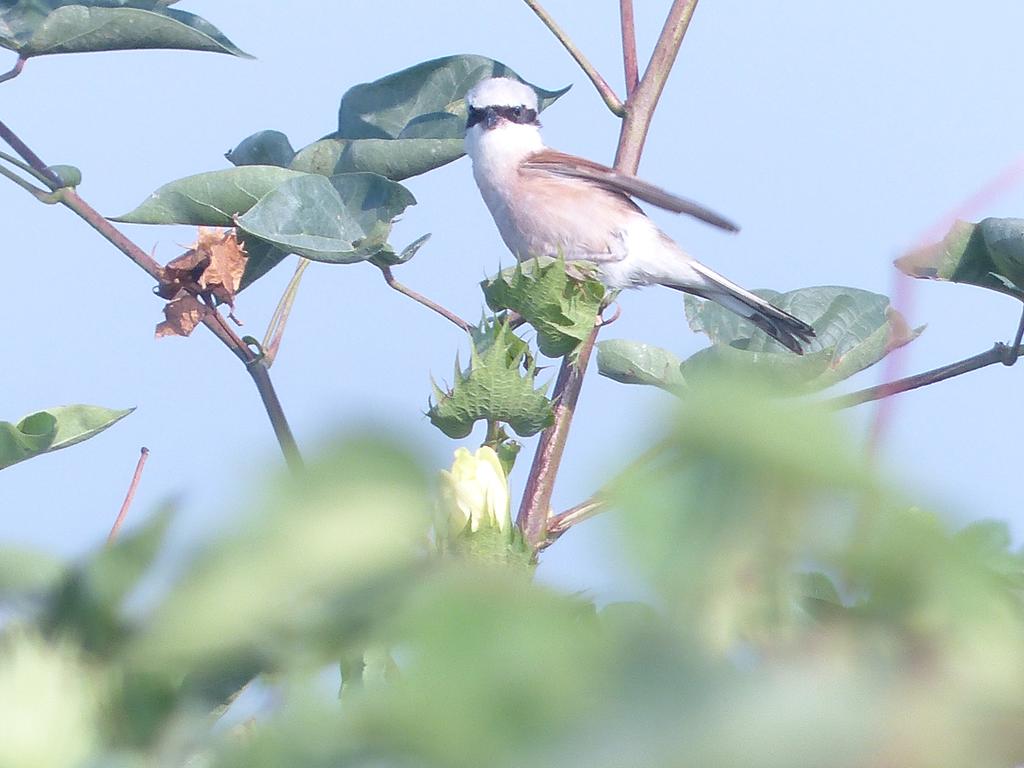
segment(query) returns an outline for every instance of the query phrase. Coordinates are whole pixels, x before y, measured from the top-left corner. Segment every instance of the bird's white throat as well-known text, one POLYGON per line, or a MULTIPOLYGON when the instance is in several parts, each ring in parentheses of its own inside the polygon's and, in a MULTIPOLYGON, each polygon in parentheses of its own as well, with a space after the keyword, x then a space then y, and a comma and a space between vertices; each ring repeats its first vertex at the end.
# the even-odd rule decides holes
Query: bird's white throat
POLYGON ((527 156, 545 148, 539 129, 533 125, 505 123, 488 131, 483 125, 475 125, 466 132, 465 147, 473 163, 475 173, 479 180, 481 175, 486 178, 496 180, 518 173, 518 166, 527 156))

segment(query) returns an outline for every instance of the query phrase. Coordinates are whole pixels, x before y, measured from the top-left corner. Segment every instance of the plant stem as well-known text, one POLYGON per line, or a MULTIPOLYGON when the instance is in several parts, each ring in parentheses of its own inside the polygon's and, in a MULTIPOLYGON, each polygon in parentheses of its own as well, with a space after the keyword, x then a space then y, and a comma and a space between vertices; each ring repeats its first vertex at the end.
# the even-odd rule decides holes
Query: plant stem
POLYGON ((827 404, 837 409, 846 408, 873 401, 932 384, 994 364, 1012 365, 1022 353, 1019 346, 1011 347, 998 341, 991 349, 977 355, 931 370, 826 400, 827 404))
MULTIPOLYGON (((595 328, 578 349, 575 361, 569 356, 563 358, 553 395, 554 404, 554 423, 542 433, 532 464, 516 522, 529 543, 536 548, 542 547, 547 537, 547 524, 554 483, 558 472, 585 374, 600 326, 600 319, 595 316, 595 328)), ((671 9, 652 56, 650 65, 628 105, 617 149, 616 168, 629 173, 636 172, 649 126, 671 68, 675 59, 696 5, 696 0, 676 0, 671 9)))
POLYGON ((620 134, 619 148, 615 160, 615 168, 636 175, 653 113, 666 83, 696 7, 698 0, 674 0, 645 72, 638 86, 629 100, 620 134))
POLYGON ((595 325, 588 338, 581 343, 576 352, 576 361, 572 362, 569 354, 563 360, 553 393, 554 409, 554 423, 542 433, 536 450, 517 518, 517 524, 523 532, 527 542, 538 548, 546 538, 547 520, 550 509, 554 483, 557 475, 584 377, 599 329, 595 319, 595 325))
POLYGON ((138 461, 124 501, 120 509, 117 517, 108 535, 106 542, 108 546, 113 543, 127 515, 129 509, 132 503, 140 481, 143 469, 149 454, 148 448, 142 447, 138 461))
POLYGON ((19 56, 13 68, 7 72, 0 75, 0 83, 2 83, 17 77, 21 72, 27 60, 27 58, 19 56))
POLYGON ((631 100, 639 82, 633 0, 620 0, 620 17, 625 83, 627 98, 627 104, 631 100))
POLYGON ((275 359, 304 273, 311 263, 308 259, 301 257, 293 275, 280 300, 270 321, 263 341, 261 345, 264 356, 265 365, 268 369, 272 366, 275 359))
POLYGON ((594 497, 550 519, 547 528, 547 539, 541 544, 541 548, 546 548, 563 535, 569 528, 578 523, 595 516, 607 510, 609 506, 605 500, 594 497))
POLYGON ((52 171, 48 167, 10 128, 0 121, 0 138, 13 148, 18 155, 33 168, 45 177, 51 186, 51 189, 56 190, 62 186, 62 182, 56 174, 52 171))
POLYGON ((46 201, 52 192, 42 189, 35 186, 14 172, 0 164, 0 175, 11 181, 41 201, 46 201))
POLYGON ((27 163, 5 152, 0 152, 0 159, 7 162, 28 173, 53 191, 52 183, 46 175, 38 171, 27 163))
POLYGON ((414 291, 396 280, 393 275, 390 267, 378 265, 386 282, 389 287, 421 304, 444 317, 468 333, 474 326, 443 306, 414 291))
POLYGON ((526 4, 541 20, 561 43, 589 78, 612 113, 620 117, 625 114, 625 107, 622 101, 611 87, 575 44, 537 0, 523 0, 526 4))
POLYGON ((305 467, 297 444, 269 375, 268 369, 261 359, 255 359, 246 364, 246 368, 256 386, 275 433, 280 448, 287 464, 292 471, 298 475, 305 467))
POLYGON ((83 199, 71 188, 63 188, 58 191, 60 202, 75 213, 138 266, 159 282, 164 278, 163 267, 149 254, 140 248, 83 199))
MULTIPOLYGON (((159 282, 165 277, 163 267, 79 196, 74 188, 62 186, 62 182, 30 148, 4 124, 0 121, 0 137, 15 150, 22 159, 53 185, 55 199, 71 210, 138 266, 159 282)), ((247 368, 256 385, 286 461, 294 469, 300 469, 302 463, 292 434, 266 368, 251 350, 225 322, 222 315, 214 308, 212 315, 202 319, 203 323, 247 368)))

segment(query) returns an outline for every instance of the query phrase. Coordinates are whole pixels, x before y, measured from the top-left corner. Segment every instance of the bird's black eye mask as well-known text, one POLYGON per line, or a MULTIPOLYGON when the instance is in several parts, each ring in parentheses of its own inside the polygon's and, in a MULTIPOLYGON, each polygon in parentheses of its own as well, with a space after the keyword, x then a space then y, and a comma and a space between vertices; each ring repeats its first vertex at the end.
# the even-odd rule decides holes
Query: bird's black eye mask
POLYGON ((484 123, 487 129, 495 128, 501 119, 518 124, 528 124, 539 125, 537 118, 537 111, 523 106, 490 106, 483 108, 470 108, 466 128, 468 129, 480 123, 484 123))

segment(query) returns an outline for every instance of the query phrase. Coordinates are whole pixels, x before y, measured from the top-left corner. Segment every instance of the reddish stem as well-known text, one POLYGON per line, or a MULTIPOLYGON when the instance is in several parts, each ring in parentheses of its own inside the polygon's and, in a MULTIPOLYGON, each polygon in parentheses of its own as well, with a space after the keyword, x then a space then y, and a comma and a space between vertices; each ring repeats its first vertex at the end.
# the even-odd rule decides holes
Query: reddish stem
POLYGON ((536 450, 517 518, 517 524, 523 530, 526 540, 536 547, 542 544, 547 537, 547 519, 550 509, 555 477, 558 471, 582 386, 582 382, 600 326, 596 324, 588 337, 577 349, 577 359, 575 363, 570 362, 569 356, 563 359, 553 394, 554 406, 554 424, 543 432, 536 450))
POLYGON ((115 521, 108 535, 106 542, 108 546, 113 543, 126 517, 133 500, 140 481, 143 469, 149 454, 148 448, 142 446, 140 455, 131 481, 126 496, 115 521))
POLYGON ((624 71, 628 110, 628 103, 639 84, 639 78, 636 43, 634 9, 632 0, 620 0, 620 16, 624 71))

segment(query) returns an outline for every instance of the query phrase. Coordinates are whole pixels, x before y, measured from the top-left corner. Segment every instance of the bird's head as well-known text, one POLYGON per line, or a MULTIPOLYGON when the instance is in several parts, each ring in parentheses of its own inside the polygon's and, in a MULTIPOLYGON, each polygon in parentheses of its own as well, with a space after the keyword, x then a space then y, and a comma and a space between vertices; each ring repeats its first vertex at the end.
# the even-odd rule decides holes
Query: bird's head
POLYGON ((465 95, 468 109, 467 133, 479 126, 481 131, 491 131, 511 126, 524 126, 539 127, 538 114, 538 101, 536 93, 531 87, 517 80, 509 78, 488 78, 478 83, 465 95))

